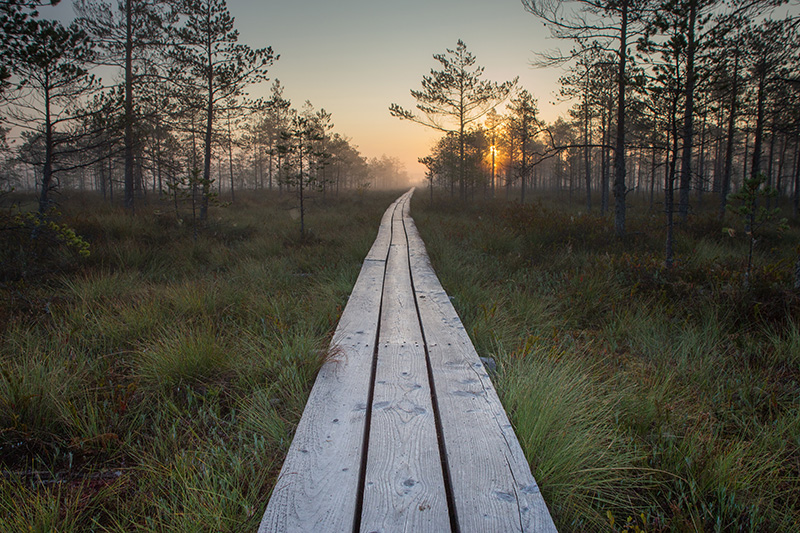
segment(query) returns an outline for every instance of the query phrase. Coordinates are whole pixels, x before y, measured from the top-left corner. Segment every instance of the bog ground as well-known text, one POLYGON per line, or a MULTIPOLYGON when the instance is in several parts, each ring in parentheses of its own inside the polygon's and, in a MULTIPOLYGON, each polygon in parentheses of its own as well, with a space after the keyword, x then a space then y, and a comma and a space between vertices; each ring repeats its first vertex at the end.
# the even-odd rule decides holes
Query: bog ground
MULTIPOLYGON (((194 241, 192 228, 178 222, 166 206, 147 206, 132 217, 75 194, 64 199, 65 220, 91 244, 91 256, 13 257, 35 277, 3 283, 2 325, 0 530, 79 531, 184 530, 233 531, 256 530, 327 345, 384 213, 396 194, 369 193, 314 201, 309 208, 309 237, 301 241, 290 196, 241 197, 234 208, 212 208, 209 222, 194 241)), ((418 196, 410 206, 437 273, 481 355, 496 357, 499 371, 493 379, 559 530, 793 530, 799 517, 798 304, 790 285, 797 229, 763 235, 748 288, 740 283, 747 242, 723 234, 713 216, 697 213, 677 234, 678 263, 670 272, 662 267, 663 226, 659 212, 648 213, 644 202, 631 214, 629 239, 619 241, 609 220, 550 196, 524 207, 503 201, 463 203, 418 196)))

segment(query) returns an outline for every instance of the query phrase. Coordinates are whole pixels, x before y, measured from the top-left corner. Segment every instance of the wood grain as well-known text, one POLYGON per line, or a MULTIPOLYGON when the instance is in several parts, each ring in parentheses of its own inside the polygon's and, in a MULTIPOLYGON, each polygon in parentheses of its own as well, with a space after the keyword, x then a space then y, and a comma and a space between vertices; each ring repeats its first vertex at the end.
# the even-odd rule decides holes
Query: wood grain
POLYGON ((499 531, 525 531, 548 532, 556 530, 509 420, 493 386, 457 314, 431 266, 424 245, 414 224, 406 210, 405 228, 408 235, 410 259, 416 297, 432 369, 453 495, 459 527, 462 532, 499 531))
POLYGON ((451 513, 460 532, 555 531, 555 527, 511 425, 494 388, 458 316, 430 264, 424 245, 410 215, 411 190, 396 200, 385 213, 375 241, 362 266, 361 272, 335 332, 331 347, 334 356, 321 368, 258 532, 353 531, 358 524, 362 532, 382 531, 451 532, 451 513), (455 509, 448 509, 448 489, 455 509), (370 384, 374 364, 375 380, 370 384), (442 435, 437 430, 437 415, 442 435))
POLYGON ((354 523, 370 377, 375 346, 383 281, 391 231, 391 217, 399 200, 388 208, 379 230, 379 236, 371 250, 372 260, 364 261, 359 276, 338 324, 331 345, 332 358, 324 364, 318 375, 259 528, 259 532, 352 531, 354 523))
POLYGON ((411 287, 402 211, 395 211, 392 242, 389 253, 384 290, 374 394, 361 523, 361 532, 381 531, 450 532, 450 525, 422 337, 411 287))

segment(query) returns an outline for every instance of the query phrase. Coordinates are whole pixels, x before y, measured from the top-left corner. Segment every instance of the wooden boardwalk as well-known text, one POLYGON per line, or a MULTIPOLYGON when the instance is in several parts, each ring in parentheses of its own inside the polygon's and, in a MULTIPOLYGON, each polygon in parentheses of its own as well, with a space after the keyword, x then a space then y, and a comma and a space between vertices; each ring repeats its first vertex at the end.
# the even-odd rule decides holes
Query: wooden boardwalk
POLYGON ((332 341, 333 357, 325 363, 318 375, 258 532, 474 532, 555 531, 551 517, 496 392, 466 332, 432 268, 408 209, 413 188, 393 203, 385 213, 375 242, 366 258, 332 341))

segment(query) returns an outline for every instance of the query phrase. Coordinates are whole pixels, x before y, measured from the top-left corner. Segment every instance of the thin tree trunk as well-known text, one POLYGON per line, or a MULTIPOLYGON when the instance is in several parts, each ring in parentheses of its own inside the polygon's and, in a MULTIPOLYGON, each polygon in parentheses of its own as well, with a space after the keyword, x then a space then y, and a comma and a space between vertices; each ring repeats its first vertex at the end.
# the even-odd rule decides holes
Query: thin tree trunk
POLYGON ((785 165, 786 155, 789 143, 788 136, 784 135, 783 134, 782 139, 779 161, 778 159, 778 167, 776 177, 776 188, 778 192, 778 196, 775 202, 779 205, 781 196, 783 195, 783 176, 785 165))
POLYGON ((133 95, 132 38, 132 0, 125 0, 126 20, 125 65, 125 97, 124 154, 125 171, 124 186, 124 206, 128 211, 134 212, 134 167, 133 138, 133 95))
POLYGON ((592 207, 591 196, 591 168, 590 164, 591 156, 591 150, 590 146, 591 142, 590 135, 589 112, 589 104, 588 100, 589 96, 589 77, 587 71, 587 77, 584 95, 584 141, 585 145, 584 154, 584 162, 586 194, 586 204, 587 212, 590 212, 592 207))
POLYGON ((762 146, 763 138, 765 97, 766 71, 763 67, 760 69, 759 78, 757 104, 757 119, 755 133, 752 162, 751 171, 751 177, 755 178, 761 170, 762 146))
POLYGON ((53 163, 52 165, 53 153, 53 135, 51 113, 50 95, 49 76, 45 75, 44 97, 45 113, 45 160, 43 170, 41 187, 39 199, 39 216, 44 215, 50 207, 49 194, 52 185, 53 163))
POLYGON ((721 221, 726 213, 727 197, 730 192, 730 187, 732 171, 735 134, 735 128, 738 106, 738 73, 739 55, 737 50, 734 60, 733 83, 731 90, 731 97, 729 109, 727 140, 724 171, 722 176, 722 180, 720 194, 720 207, 718 215, 721 221))
POLYGON ((231 199, 231 203, 235 202, 234 181, 234 171, 232 155, 232 134, 230 116, 230 110, 228 110, 227 122, 228 130, 228 147, 229 163, 230 177, 231 199))
POLYGON ((665 185, 665 209, 667 220, 667 233, 665 245, 665 265, 668 270, 674 266, 674 186, 676 178, 678 151, 677 114, 677 97, 674 97, 672 102, 671 119, 672 155, 668 167, 667 179, 665 185))
MULTIPOLYGON (((774 171, 774 154, 776 138, 775 129, 776 131, 776 121, 777 117, 773 111, 772 126, 771 125, 770 139, 767 166, 767 178, 766 185, 772 188, 774 176, 773 169, 774 171)), ((772 197, 766 197, 766 207, 771 209, 772 197)))
POLYGON ((617 132, 615 158, 615 173, 614 186, 615 208, 615 232, 618 237, 623 237, 625 233, 626 213, 626 197, 627 191, 625 183, 625 112, 626 108, 625 103, 626 79, 628 17, 629 0, 623 0, 621 4, 622 12, 620 32, 618 87, 617 132))
POLYGON ((684 115, 683 126, 683 146, 681 166, 679 213, 681 221, 685 222, 688 218, 689 206, 689 196, 691 185, 691 160, 693 145, 693 126, 694 104, 695 74, 695 64, 694 64, 696 44, 695 28, 697 15, 697 0, 691 0, 690 5, 687 54, 684 115))
POLYGON ((466 201, 466 179, 465 156, 465 120, 463 108, 463 96, 462 98, 459 137, 459 188, 462 201, 466 201))
POLYGON ((649 202, 649 209, 652 211, 654 204, 654 195, 656 178, 657 166, 657 157, 656 140, 655 131, 654 131, 652 151, 651 158, 651 172, 649 202))
POLYGON ((794 189, 793 214, 796 219, 800 213, 800 138, 799 136, 796 148, 797 152, 796 158, 796 162, 794 172, 794 189))
POLYGON ((609 209, 609 182, 608 145, 610 141, 610 112, 604 111, 601 118, 602 139, 601 162, 601 215, 605 215, 609 209))
POLYGON ((527 152, 528 136, 526 111, 523 110, 521 139, 521 170, 520 174, 521 184, 521 204, 525 204, 525 199, 527 175, 527 152))
POLYGON ((702 201, 703 195, 705 191, 707 183, 705 170, 706 164, 706 159, 707 129, 707 110, 703 114, 703 118, 700 135, 700 143, 697 166, 697 174, 698 178, 697 189, 697 193, 698 199, 702 201))
POLYGON ((748 176, 748 163, 749 141, 749 132, 745 130, 745 139, 744 150, 742 158, 742 165, 743 169, 742 174, 743 179, 748 176))
POLYGON ((207 49, 207 88, 208 94, 205 138, 204 157, 204 164, 202 186, 202 193, 199 219, 204 222, 207 218, 209 203, 209 196, 211 180, 211 154, 212 142, 214 101, 213 74, 212 52, 210 46, 207 49))
POLYGON ((304 239, 305 235, 304 216, 305 212, 304 203, 304 189, 303 166, 303 148, 302 135, 299 138, 299 188, 300 212, 301 232, 301 238, 304 239))
POLYGON ((159 198, 163 193, 162 170, 162 154, 160 132, 160 119, 157 118, 156 129, 156 162, 157 174, 158 186, 159 198))

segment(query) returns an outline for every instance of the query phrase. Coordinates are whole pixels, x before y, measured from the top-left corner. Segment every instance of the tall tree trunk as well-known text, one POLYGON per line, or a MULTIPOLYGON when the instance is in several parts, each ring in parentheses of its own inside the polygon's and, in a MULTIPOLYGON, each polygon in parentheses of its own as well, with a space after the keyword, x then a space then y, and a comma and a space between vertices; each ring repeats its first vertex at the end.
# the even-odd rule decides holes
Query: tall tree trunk
POLYGON ((629 0, 623 0, 621 4, 622 14, 620 29, 620 39, 618 85, 617 134, 616 142, 615 161, 614 195, 615 201, 615 232, 618 237, 623 237, 625 233, 626 211, 626 197, 627 191, 625 183, 625 109, 626 73, 628 20, 629 0))
POLYGON ((610 115, 610 111, 604 110, 601 119, 602 139, 601 162, 601 215, 605 215, 609 209, 609 178, 608 145, 610 141, 610 130, 611 124, 610 115))
POLYGON ((234 183, 234 169, 232 155, 232 133, 230 115, 230 110, 228 110, 227 120, 228 132, 228 147, 229 163, 230 177, 231 199, 232 204, 235 200, 234 183))
POLYGON ((125 65, 125 94, 124 155, 125 174, 124 183, 124 206, 128 211, 134 212, 134 177, 133 116, 133 78, 132 55, 133 42, 132 37, 132 0, 125 0, 126 20, 125 65))
POLYGON ((201 204, 200 208, 199 217, 201 221, 207 220, 211 179, 211 161, 214 105, 213 71, 212 52, 210 46, 207 50, 207 66, 208 70, 207 75, 207 89, 208 93, 206 125, 205 132, 204 161, 201 204))
POLYGON ((668 167, 667 179, 665 185, 665 210, 667 221, 667 233, 665 245, 665 267, 668 269, 672 268, 674 261, 674 186, 676 178, 677 160, 678 156, 677 95, 673 99, 671 112, 670 125, 672 141, 671 158, 668 167))
POLYGON ((496 169, 496 148, 495 143, 494 132, 493 134, 491 151, 492 159, 492 163, 491 186, 491 194, 493 200, 495 197, 495 191, 496 169))
POLYGON ((527 118, 523 110, 521 140, 521 170, 520 174, 521 184, 521 204, 525 203, 526 184, 527 178, 527 145, 528 143, 527 118))
POLYGON ((301 234, 301 238, 305 239, 305 232, 304 217, 305 213, 304 198, 304 188, 303 165, 303 148, 302 133, 299 139, 299 190, 300 212, 301 234))
POLYGON ((759 78, 757 100, 757 119, 755 133, 751 171, 751 177, 755 178, 761 170, 762 149, 764 125, 765 103, 766 69, 763 65, 759 70, 759 78))
POLYGON ((794 173, 794 183, 793 214, 796 219, 800 213, 800 138, 799 136, 796 148, 797 152, 794 173))
POLYGON ((114 196, 114 190, 113 171, 112 144, 108 142, 108 177, 109 197, 109 201, 113 206, 114 196))
POLYGON ((697 193, 698 199, 702 200, 703 194, 705 191, 707 182, 705 169, 706 163, 707 125, 707 111, 704 111, 700 134, 700 144, 697 165, 697 174, 698 178, 697 189, 697 193))
POLYGON ((776 188, 778 192, 778 196, 776 201, 779 205, 781 196, 783 195, 784 186, 783 181, 785 165, 789 140, 787 135, 782 135, 781 144, 780 156, 778 159, 778 167, 776 175, 776 188))
POLYGON ((465 120, 463 108, 463 102, 462 102, 460 119, 459 142, 459 187, 461 199, 462 201, 466 201, 466 179, 465 156, 465 120))
POLYGON ((726 213, 727 197, 730 192, 730 186, 732 171, 735 135, 735 126, 738 108, 738 78, 739 54, 737 49, 734 61, 733 82, 731 90, 727 134, 727 141, 725 157, 725 164, 722 179, 720 194, 720 207, 718 215, 721 221, 726 213))
MULTIPOLYGON (((98 171, 99 175, 98 177, 100 189, 103 197, 104 202, 107 198, 107 187, 106 174, 105 172, 106 168, 104 162, 101 161, 98 165, 98 171)), ((97 154, 98 158, 102 158, 102 148, 98 150, 99 153, 97 154)))
POLYGON ((744 129, 745 138, 744 139, 744 149, 742 157, 742 177, 745 178, 748 176, 748 161, 749 143, 750 139, 748 130, 744 129))
POLYGON ((685 97, 683 128, 683 144, 681 168, 679 208, 679 214, 681 221, 687 221, 689 208, 689 196, 691 185, 691 160, 693 145, 693 126, 694 104, 695 74, 695 59, 696 39, 695 30, 697 14, 697 0, 690 0, 690 6, 688 36, 685 97))
POLYGON ((269 173, 269 179, 268 183, 269 189, 271 192, 273 188, 273 168, 274 150, 272 146, 273 142, 271 140, 269 155, 268 167, 269 173))
POLYGON ((585 143, 584 156, 585 184, 586 188, 586 204, 587 212, 590 212, 592 207, 591 194, 591 167, 590 163, 591 157, 591 146, 589 116, 589 77, 587 71, 587 76, 586 85, 584 93, 584 145, 585 143))
POLYGON ((50 92, 49 76, 45 75, 44 99, 45 111, 45 157, 39 201, 39 215, 42 216, 47 212, 50 206, 49 193, 52 186, 53 162, 53 134, 51 113, 50 92))
POLYGON ((160 119, 157 115, 156 130, 156 159, 157 175, 159 197, 163 194, 162 169, 162 153, 160 133, 160 119))
POLYGON ((653 135, 653 143, 651 156, 650 179, 649 204, 649 209, 652 211, 654 204, 654 197, 656 177, 657 167, 657 158, 656 137, 656 133, 654 130, 653 135))
POLYGON ((218 168, 217 191, 217 195, 221 197, 222 191, 223 173, 222 164, 223 166, 222 156, 222 152, 218 159, 218 168))

